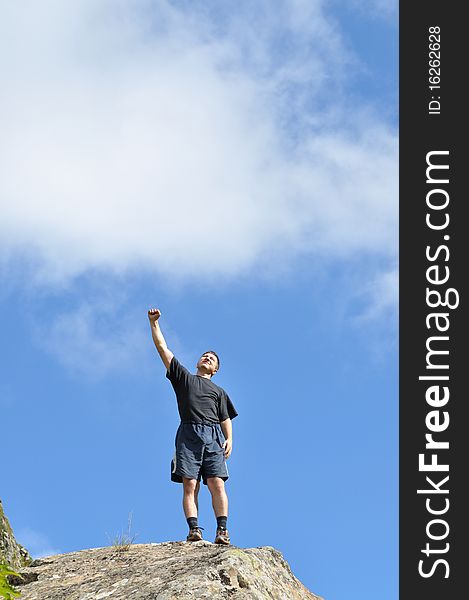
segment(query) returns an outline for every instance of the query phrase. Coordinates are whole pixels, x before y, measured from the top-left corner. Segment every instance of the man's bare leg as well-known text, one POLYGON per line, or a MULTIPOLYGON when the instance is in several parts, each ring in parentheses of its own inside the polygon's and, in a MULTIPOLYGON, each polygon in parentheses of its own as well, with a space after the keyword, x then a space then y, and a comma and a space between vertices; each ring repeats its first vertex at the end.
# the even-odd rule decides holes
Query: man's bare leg
POLYGON ((200 487, 200 481, 197 481, 196 489, 195 492, 194 497, 194 501, 196 506, 197 512, 198 514, 198 498, 200 487))
POLYGON ((207 484, 212 497, 212 506, 216 517, 223 516, 228 516, 228 498, 226 493, 223 479, 217 477, 207 478, 207 484))
POLYGON ((183 478, 183 507, 186 518, 194 517, 198 517, 198 495, 200 487, 200 482, 194 479, 183 478))
POLYGON ((198 525, 198 495, 200 487, 200 482, 194 479, 183 478, 183 508, 189 527, 189 533, 185 541, 192 542, 202 540, 202 532, 198 525))
POLYGON ((231 542, 226 528, 226 522, 228 515, 228 498, 225 490, 224 479, 217 477, 207 478, 207 484, 212 497, 212 504, 215 515, 217 518, 217 532, 215 540, 215 543, 224 544, 228 545, 231 542))

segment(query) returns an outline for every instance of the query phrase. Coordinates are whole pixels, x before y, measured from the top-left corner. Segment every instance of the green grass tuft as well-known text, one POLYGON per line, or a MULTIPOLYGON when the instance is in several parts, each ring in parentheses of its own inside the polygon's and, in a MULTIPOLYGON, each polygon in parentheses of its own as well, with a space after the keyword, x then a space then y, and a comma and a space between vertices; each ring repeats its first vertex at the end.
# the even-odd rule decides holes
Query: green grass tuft
POLYGON ((129 513, 127 531, 116 535, 111 538, 111 542, 113 549, 117 552, 123 552, 128 551, 138 535, 131 533, 132 512, 129 513))

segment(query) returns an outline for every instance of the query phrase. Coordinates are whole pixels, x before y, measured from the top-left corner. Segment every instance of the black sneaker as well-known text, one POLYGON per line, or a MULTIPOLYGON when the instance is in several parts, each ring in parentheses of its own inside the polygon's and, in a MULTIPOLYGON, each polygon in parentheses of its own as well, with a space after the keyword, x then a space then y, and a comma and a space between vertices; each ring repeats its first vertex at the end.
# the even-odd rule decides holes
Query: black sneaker
POLYGON ((226 528, 217 528, 216 535, 214 543, 216 544, 229 545, 230 543, 230 538, 228 532, 226 528))
POLYGON ((199 541, 203 539, 202 532, 200 527, 195 527, 190 529, 189 533, 186 539, 186 541, 190 542, 199 541))

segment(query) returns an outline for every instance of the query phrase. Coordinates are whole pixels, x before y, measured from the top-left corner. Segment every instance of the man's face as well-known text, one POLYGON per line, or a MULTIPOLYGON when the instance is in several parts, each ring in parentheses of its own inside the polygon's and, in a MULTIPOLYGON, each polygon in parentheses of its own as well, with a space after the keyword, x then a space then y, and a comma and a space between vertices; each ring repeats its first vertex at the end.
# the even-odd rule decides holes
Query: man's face
POLYGON ((215 355, 209 352, 202 354, 197 364, 197 369, 201 370, 210 375, 214 375, 218 369, 218 363, 217 359, 215 355))

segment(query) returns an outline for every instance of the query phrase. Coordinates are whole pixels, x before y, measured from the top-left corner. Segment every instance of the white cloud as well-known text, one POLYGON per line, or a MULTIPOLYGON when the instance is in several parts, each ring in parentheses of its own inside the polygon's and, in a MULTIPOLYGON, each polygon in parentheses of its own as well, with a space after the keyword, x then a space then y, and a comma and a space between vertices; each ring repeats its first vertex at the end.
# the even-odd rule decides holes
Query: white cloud
POLYGON ((395 268, 378 274, 373 281, 367 283, 361 291, 361 296, 365 299, 366 307, 356 320, 359 324, 369 321, 373 322, 385 315, 392 315, 393 318, 397 316, 397 312, 399 289, 399 275, 397 267, 395 268))
MULTIPOLYGON (((178 10, 166 2, 85 0, 69 3, 50 0, 44 2, 2 3, 0 25, 0 69, 3 74, 2 88, 9 91, 0 97, 0 202, 0 248, 4 257, 22 256, 34 261, 39 280, 64 281, 96 267, 120 273, 139 268, 179 277, 232 276, 251 268, 303 252, 315 252, 334 258, 365 251, 393 258, 396 252, 397 191, 395 134, 365 111, 349 115, 339 93, 348 59, 338 33, 321 12, 321 2, 281 2, 277 13, 262 2, 252 9, 240 2, 239 17, 212 19, 202 10, 178 10)), ((89 335, 85 311, 76 316, 76 327, 86 339, 89 335)))
POLYGON ((69 371, 76 376, 97 379, 116 372, 121 373, 138 366, 141 368, 146 359, 146 350, 151 339, 147 325, 142 315, 135 316, 135 310, 127 310, 125 299, 114 296, 106 299, 103 294, 99 299, 82 302, 77 306, 53 315, 49 320, 33 320, 33 332, 38 345, 48 352, 69 371))
POLYGON ((15 535, 19 543, 25 547, 34 559, 56 555, 61 553, 61 551, 55 548, 50 542, 44 534, 33 529, 26 527, 19 530, 15 535))
POLYGON ((398 12, 399 4, 397 0, 346 0, 354 9, 360 10, 376 18, 388 18, 396 19, 398 12))

